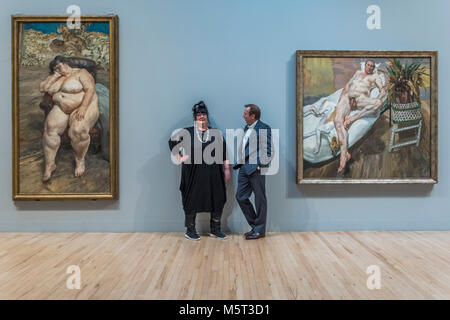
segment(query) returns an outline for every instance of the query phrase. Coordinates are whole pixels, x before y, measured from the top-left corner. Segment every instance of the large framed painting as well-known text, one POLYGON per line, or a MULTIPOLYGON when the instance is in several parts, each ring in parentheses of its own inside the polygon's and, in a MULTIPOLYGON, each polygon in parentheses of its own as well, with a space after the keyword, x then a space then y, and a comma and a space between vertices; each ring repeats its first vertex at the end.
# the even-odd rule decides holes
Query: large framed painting
POLYGON ((81 16, 78 23, 69 20, 67 16, 12 16, 12 87, 13 149, 13 200, 101 199, 118 199, 118 193, 118 17, 114 15, 106 16, 81 16))
POLYGON ((438 116, 438 64, 436 51, 297 51, 297 183, 302 184, 410 184, 414 183, 427 184, 438 183, 438 136, 437 132, 438 116))

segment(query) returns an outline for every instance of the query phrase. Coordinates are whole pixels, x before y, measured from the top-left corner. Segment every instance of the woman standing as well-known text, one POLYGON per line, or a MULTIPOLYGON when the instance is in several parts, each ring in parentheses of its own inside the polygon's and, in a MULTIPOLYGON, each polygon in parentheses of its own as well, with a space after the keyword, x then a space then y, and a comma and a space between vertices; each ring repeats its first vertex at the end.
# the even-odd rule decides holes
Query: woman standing
POLYGON ((177 132, 176 137, 174 134, 169 141, 169 147, 176 157, 182 164, 182 170, 180 188, 182 198, 183 208, 185 212, 185 225, 187 229, 185 237, 192 240, 201 240, 195 228, 195 220, 198 212, 210 212, 211 216, 210 221, 211 235, 224 240, 226 236, 221 230, 220 222, 224 205, 226 201, 226 188, 225 183, 230 179, 230 172, 229 163, 226 156, 226 145, 220 130, 210 128, 208 125, 208 109, 202 100, 192 108, 194 122, 194 126, 186 128, 177 132))

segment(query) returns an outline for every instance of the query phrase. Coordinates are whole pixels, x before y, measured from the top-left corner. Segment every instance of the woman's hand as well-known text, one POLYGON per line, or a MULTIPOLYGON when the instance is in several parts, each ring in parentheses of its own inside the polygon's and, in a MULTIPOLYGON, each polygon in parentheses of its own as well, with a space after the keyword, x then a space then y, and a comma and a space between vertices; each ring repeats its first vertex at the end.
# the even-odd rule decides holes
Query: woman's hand
POLYGON ((179 154, 177 154, 176 157, 178 160, 179 161, 182 163, 186 161, 189 157, 189 155, 186 155, 182 156, 179 154))
POLYGON ((78 109, 74 111, 75 113, 74 118, 75 116, 75 119, 79 121, 83 120, 86 112, 86 109, 88 108, 84 107, 79 107, 78 109))

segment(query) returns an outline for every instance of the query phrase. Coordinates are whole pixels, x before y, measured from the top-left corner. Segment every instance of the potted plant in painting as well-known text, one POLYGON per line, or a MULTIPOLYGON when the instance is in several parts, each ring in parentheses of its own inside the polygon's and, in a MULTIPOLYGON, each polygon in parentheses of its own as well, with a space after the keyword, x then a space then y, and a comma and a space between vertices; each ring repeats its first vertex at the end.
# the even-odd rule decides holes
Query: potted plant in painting
POLYGON ((389 151, 396 148, 414 144, 418 147, 420 140, 420 136, 422 124, 422 117, 420 96, 421 90, 425 85, 426 77, 429 76, 426 69, 422 64, 422 60, 416 62, 401 64, 399 60, 395 59, 388 59, 388 65, 387 69, 389 76, 389 81, 387 89, 392 107, 394 127, 392 131, 391 136, 389 151), (411 129, 418 129, 415 138, 416 139, 394 145, 395 133, 411 129), (398 126, 406 123, 407 126, 400 127, 398 126))
POLYGON ((422 60, 414 63, 405 63, 403 66, 398 59, 388 59, 388 65, 387 69, 389 74, 389 80, 388 91, 391 103, 407 104, 416 101, 420 104, 420 89, 424 87, 425 77, 429 76, 424 66, 422 66, 422 60))

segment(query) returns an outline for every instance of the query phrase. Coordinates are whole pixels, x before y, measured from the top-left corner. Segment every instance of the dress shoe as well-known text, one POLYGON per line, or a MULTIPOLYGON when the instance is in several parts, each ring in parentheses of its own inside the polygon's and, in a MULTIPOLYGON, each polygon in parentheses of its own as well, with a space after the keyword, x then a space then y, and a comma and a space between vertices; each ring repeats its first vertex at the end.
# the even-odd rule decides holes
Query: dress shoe
POLYGON ((265 235, 261 233, 255 232, 254 232, 250 234, 245 237, 246 240, 252 240, 261 238, 265 237, 265 235))
POLYGON ((245 233, 244 234, 245 238, 246 237, 251 234, 255 232, 254 231, 253 229, 249 231, 245 233))

